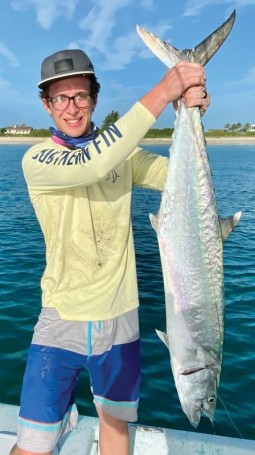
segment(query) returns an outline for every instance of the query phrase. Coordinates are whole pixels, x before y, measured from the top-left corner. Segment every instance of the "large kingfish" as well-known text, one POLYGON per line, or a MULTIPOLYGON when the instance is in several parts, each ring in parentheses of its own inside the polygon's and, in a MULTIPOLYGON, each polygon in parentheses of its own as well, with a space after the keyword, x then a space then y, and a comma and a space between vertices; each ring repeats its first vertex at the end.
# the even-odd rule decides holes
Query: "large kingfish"
MULTIPOLYGON (((170 352, 171 366, 180 403, 191 424, 196 427, 200 421, 201 414, 205 414, 213 422, 221 368, 224 325, 223 241, 239 221, 241 213, 225 219, 219 217, 200 115, 199 108, 186 108, 179 99, 167 176, 159 211, 156 216, 150 215, 152 225, 157 233, 164 283, 166 307, 166 333, 157 331, 160 338, 166 345, 170 352)), ((180 51, 137 25, 138 33, 147 45, 169 68, 182 60, 198 62, 204 66, 226 39, 234 23, 235 10, 227 21, 199 45, 193 49, 180 51)))

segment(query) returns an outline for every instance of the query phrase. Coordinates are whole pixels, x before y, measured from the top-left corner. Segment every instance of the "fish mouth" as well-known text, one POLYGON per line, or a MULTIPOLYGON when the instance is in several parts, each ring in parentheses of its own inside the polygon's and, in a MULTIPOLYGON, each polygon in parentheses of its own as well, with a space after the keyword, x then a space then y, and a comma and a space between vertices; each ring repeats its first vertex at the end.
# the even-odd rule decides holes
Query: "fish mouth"
POLYGON ((209 418, 212 423, 216 406, 217 394, 217 382, 215 376, 215 368, 211 365, 198 367, 187 369, 179 375, 178 389, 178 393, 182 408, 189 420, 192 426, 196 427, 199 425, 202 414, 203 415, 209 418))
POLYGON ((186 406, 182 404, 182 407, 184 412, 188 418, 190 423, 193 427, 197 428, 200 422, 201 416, 206 416, 211 422, 213 425, 213 418, 215 410, 216 400, 216 396, 212 396, 207 399, 205 404, 205 399, 200 403, 199 404, 195 404, 193 408, 186 405, 186 406))

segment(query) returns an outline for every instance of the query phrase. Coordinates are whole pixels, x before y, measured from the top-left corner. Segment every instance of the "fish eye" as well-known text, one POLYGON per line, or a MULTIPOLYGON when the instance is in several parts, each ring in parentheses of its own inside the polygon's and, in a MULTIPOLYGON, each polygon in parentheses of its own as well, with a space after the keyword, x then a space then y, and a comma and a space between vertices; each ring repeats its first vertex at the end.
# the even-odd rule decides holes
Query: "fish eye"
POLYGON ((215 402, 215 397, 211 397, 209 398, 208 399, 208 403, 210 404, 214 404, 215 402))

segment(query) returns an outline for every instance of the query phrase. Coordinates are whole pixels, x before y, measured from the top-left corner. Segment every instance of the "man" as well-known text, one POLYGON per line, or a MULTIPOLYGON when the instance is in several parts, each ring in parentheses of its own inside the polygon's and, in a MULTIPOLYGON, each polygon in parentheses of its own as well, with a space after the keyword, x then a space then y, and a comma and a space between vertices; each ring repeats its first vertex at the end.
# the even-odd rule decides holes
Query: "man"
POLYGON ((96 106, 100 86, 96 79, 93 66, 87 55, 80 50, 65 50, 47 57, 43 62, 39 86, 43 105, 54 121, 56 128, 52 128, 52 137, 42 144, 33 146, 23 157, 23 168, 31 200, 45 238, 46 248, 46 266, 42 281, 42 310, 35 328, 23 382, 17 444, 11 451, 11 455, 51 455, 61 435, 76 425, 77 413, 74 403, 74 389, 81 369, 86 366, 89 371, 93 396, 100 423, 100 455, 128 455, 129 447, 127 421, 137 421, 140 376, 139 353, 138 298, 134 248, 130 216, 131 194, 133 184, 162 191, 168 159, 146 152, 137 146, 146 133, 166 106, 183 96, 186 106, 199 106, 203 113, 210 102, 205 89, 206 78, 202 65, 183 61, 167 72, 163 79, 137 102, 125 115, 99 135, 92 121, 92 114, 96 106))

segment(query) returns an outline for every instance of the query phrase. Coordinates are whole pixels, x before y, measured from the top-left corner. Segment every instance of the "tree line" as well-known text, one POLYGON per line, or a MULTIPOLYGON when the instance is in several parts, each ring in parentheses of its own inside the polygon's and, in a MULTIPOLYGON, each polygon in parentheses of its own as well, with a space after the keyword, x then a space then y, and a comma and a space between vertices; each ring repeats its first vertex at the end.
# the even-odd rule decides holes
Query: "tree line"
POLYGON ((252 124, 248 123, 243 124, 239 122, 237 123, 232 123, 234 124, 227 123, 224 127, 225 130, 231 132, 231 131, 240 132, 246 132, 250 131, 251 125, 252 124))
MULTIPOLYGON (((226 123, 223 129, 212 129, 205 133, 205 135, 210 136, 227 135, 228 133, 241 134, 249 133, 251 125, 252 124, 248 123, 243 124, 239 122, 234 124, 226 123)), ((153 128, 146 133, 145 138, 158 138, 171 137, 173 133, 174 129, 172 128, 165 128, 161 129, 153 128)), ((109 126, 118 120, 120 116, 119 112, 112 110, 105 118, 102 124, 99 129, 99 133, 104 130, 109 126)), ((49 137, 51 133, 48 129, 33 129, 29 135, 29 136, 34 137, 49 137)), ((4 134, 7 130, 4 128, 0 128, 0 134, 4 134)))

